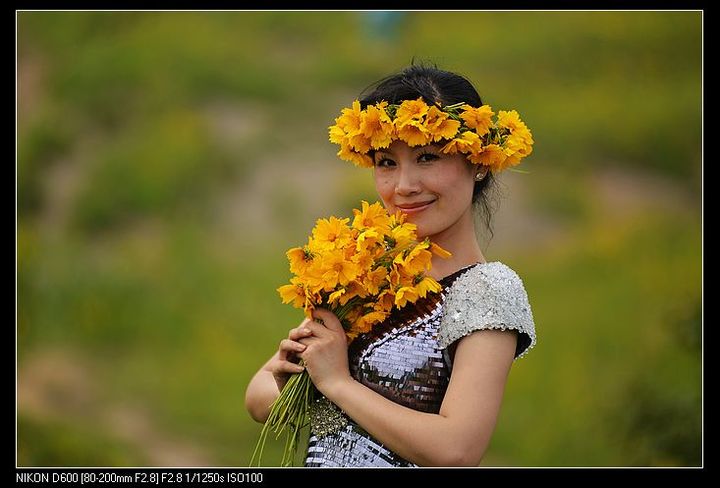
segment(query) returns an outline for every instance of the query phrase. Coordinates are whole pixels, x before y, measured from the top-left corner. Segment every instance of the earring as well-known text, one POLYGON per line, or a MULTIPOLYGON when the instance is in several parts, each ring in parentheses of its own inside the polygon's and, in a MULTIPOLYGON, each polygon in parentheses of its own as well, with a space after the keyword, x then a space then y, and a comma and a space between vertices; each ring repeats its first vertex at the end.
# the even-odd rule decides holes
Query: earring
POLYGON ((476 182, 482 181, 485 177, 487 175, 487 171, 485 171, 481 173, 480 172, 476 173, 475 177, 474 178, 476 182))

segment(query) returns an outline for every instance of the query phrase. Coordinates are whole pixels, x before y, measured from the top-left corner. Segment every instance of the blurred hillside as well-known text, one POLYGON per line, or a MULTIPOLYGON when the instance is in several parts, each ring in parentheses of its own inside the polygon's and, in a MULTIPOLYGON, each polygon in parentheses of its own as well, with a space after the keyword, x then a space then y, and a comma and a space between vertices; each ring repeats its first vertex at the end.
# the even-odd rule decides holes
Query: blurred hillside
MULTIPOLYGON (((496 432, 483 466, 696 466, 701 464, 702 231, 702 21, 701 12, 404 12, 384 16, 379 12, 18 12, 17 268, 18 466, 246 466, 260 430, 245 411, 243 401, 246 383, 301 315, 280 301, 275 289, 289 278, 284 251, 304 241, 316 218, 349 213, 362 199, 376 200, 370 174, 336 158, 326 127, 367 85, 419 58, 468 76, 493 109, 517 109, 533 132, 536 147, 519 172, 504 173, 492 237, 483 236, 487 259, 503 261, 518 271, 530 295, 539 339, 537 348, 514 365, 496 432)), ((281 441, 267 446, 265 461, 279 464, 281 441)))

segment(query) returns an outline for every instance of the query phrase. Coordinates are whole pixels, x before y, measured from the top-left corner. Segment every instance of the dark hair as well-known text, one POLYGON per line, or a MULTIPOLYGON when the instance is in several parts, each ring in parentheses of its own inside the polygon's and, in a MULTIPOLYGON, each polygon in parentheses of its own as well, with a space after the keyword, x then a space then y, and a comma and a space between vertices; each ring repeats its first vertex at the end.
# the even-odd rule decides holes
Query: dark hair
MULTIPOLYGON (((463 102, 475 107, 479 107, 483 105, 481 98, 474 86, 467 78, 459 74, 439 69, 437 66, 425 63, 413 64, 399 72, 386 77, 372 84, 364 90, 359 98, 362 109, 382 101, 386 101, 390 104, 398 104, 405 100, 414 100, 421 96, 428 105, 438 103, 442 106, 463 102)), ((486 176, 482 180, 475 183, 472 201, 481 212, 483 220, 487 228, 492 236, 491 221, 493 206, 488 195, 495 181, 492 172, 488 171, 486 176)))

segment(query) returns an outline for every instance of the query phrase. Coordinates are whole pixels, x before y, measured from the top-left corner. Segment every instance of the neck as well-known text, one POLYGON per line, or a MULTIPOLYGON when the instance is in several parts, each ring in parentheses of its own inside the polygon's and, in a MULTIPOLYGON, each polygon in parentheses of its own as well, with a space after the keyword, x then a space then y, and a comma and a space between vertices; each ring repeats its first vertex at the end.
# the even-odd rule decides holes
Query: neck
POLYGON ((429 275, 438 280, 468 265, 486 261, 477 240, 471 213, 469 211, 454 225, 435 235, 431 236, 430 240, 450 252, 452 256, 448 258, 433 256, 431 269, 429 275))

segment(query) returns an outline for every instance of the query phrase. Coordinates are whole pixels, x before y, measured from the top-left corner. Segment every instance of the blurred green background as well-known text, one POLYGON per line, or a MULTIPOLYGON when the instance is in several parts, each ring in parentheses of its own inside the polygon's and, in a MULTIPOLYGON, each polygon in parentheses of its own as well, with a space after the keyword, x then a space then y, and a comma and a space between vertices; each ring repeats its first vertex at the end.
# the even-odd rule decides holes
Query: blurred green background
MULTIPOLYGON (((534 134, 535 150, 517 172, 504 172, 493 237, 482 237, 487 258, 513 266, 523 278, 531 300, 539 341, 535 350, 514 364, 496 431, 482 466, 696 466, 702 464, 702 49, 701 11, 369 12, 134 12, 22 11, 17 13, 17 355, 17 465, 22 466, 246 466, 260 430, 244 409, 244 387, 302 313, 281 303, 275 289, 289 278, 284 250, 303 242, 317 217, 346 214, 363 199, 376 200, 370 173, 339 160, 327 138, 327 126, 368 84, 409 64, 414 57, 469 76, 493 109, 517 109, 534 134)), ((269 441, 264 462, 278 465, 282 441, 269 441)))

